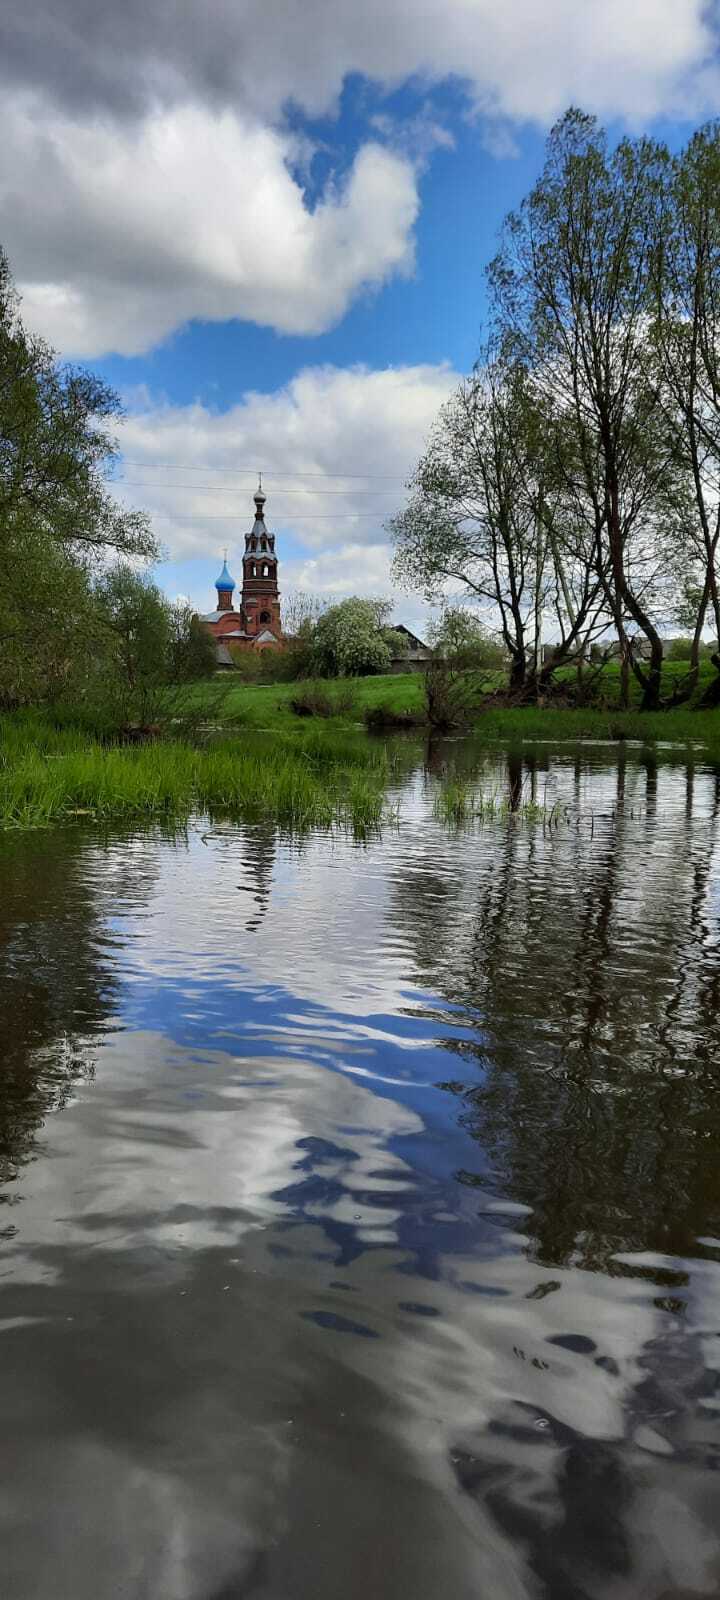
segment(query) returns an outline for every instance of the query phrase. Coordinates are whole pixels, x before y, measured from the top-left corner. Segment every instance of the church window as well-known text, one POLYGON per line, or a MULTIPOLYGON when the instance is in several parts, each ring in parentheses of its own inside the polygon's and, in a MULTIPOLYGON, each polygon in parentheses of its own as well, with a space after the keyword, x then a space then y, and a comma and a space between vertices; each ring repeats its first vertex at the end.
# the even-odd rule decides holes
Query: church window
POLYGON ((269 566, 266 562, 264 565, 263 563, 262 574, 263 578, 267 578, 270 574, 270 570, 269 566))
POLYGON ((259 619, 260 623, 265 624, 271 622, 271 617, 269 611, 261 611, 259 615, 259 619))

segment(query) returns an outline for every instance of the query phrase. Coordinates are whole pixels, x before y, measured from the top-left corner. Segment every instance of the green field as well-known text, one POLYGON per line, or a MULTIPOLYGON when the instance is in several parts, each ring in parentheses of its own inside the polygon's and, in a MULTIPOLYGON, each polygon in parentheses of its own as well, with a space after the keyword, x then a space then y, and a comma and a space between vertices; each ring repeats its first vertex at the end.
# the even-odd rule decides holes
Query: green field
MULTIPOLYGON (((556 707, 501 707, 487 701, 475 719, 472 730, 476 737, 492 740, 546 740, 627 739, 703 745, 720 749, 720 710, 696 710, 691 706, 653 713, 639 711, 639 692, 634 684, 634 706, 627 712, 618 711, 619 672, 612 664, 603 670, 599 703, 584 709, 556 707)), ((297 684, 242 685, 227 677, 183 691, 182 706, 220 726, 286 732, 295 736, 308 722, 292 713, 291 702, 305 687, 297 684)), ((385 706, 397 714, 424 712, 422 674, 373 676, 352 681, 352 708, 322 722, 327 730, 361 724, 367 710, 385 706)), ((684 663, 669 663, 664 671, 663 692, 668 698, 686 669, 684 663)), ((347 693, 347 685, 330 682, 321 686, 330 699, 347 693)), ((711 679, 714 671, 707 667, 700 686, 711 679)))
MULTIPOLYGON (((304 686, 294 682, 263 685, 246 685, 229 675, 171 692, 168 702, 170 711, 175 705, 180 715, 202 712, 212 721, 257 729, 297 729, 302 721, 291 710, 291 701, 303 691, 304 686)), ((345 699, 349 691, 353 701, 352 709, 343 711, 335 720, 345 724, 362 723, 366 710, 387 704, 397 711, 408 710, 419 714, 423 708, 423 675, 412 674, 386 675, 339 682, 323 682, 322 689, 330 698, 345 699)))

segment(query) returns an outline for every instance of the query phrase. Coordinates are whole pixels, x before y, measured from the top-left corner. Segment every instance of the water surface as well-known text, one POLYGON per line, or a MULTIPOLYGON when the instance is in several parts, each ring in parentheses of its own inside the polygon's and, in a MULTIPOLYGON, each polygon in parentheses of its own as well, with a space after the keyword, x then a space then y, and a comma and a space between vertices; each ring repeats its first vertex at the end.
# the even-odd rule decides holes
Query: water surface
POLYGON ((399 826, 366 843, 318 834, 293 842, 269 825, 193 824, 179 835, 76 827, 0 840, 0 1347, 2 1591, 17 1600, 338 1600, 526 1600, 676 1600, 720 1591, 720 773, 611 747, 491 757, 460 743, 405 753, 399 826), (449 769, 518 800, 563 804, 553 828, 510 815, 467 834, 449 832, 432 814, 435 788, 449 769))

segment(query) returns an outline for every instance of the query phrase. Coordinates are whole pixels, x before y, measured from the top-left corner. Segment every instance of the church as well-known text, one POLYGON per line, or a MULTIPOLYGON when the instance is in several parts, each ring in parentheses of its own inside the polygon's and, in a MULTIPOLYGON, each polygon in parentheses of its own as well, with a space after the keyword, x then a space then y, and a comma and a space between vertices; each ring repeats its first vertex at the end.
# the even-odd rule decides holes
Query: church
POLYGON ((227 557, 215 585, 217 592, 217 606, 215 610, 202 616, 218 647, 218 665, 232 665, 228 646, 244 650, 282 646, 283 640, 278 583, 278 563, 275 548, 275 537, 266 527, 264 513, 266 501, 261 481, 254 497, 255 517, 251 531, 246 535, 242 567, 242 588, 239 608, 235 609, 233 601, 236 585, 227 567, 227 557))

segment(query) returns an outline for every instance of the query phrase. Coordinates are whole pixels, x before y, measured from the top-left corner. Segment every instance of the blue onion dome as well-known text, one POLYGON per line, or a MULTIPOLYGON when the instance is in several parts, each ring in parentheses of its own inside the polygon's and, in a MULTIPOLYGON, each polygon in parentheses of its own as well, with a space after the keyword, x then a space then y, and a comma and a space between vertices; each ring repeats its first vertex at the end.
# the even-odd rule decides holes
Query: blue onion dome
POLYGON ((216 589, 220 592, 233 592, 236 586, 228 570, 227 561, 225 561, 221 572, 215 584, 216 589))

